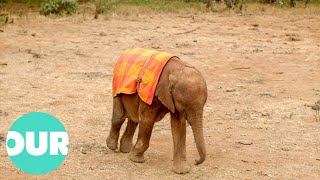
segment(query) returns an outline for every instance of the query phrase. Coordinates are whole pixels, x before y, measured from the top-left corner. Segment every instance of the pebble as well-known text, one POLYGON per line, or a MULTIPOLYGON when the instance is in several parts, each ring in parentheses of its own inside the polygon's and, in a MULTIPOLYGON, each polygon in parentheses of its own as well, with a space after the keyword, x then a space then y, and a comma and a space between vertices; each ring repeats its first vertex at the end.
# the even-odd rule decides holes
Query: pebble
POLYGON ((252 141, 246 140, 240 140, 242 141, 238 141, 237 143, 243 145, 251 145, 254 143, 252 141))
POLYGON ((267 112, 261 112, 261 115, 264 116, 269 116, 271 115, 267 112))
POLYGON ((232 88, 228 88, 227 87, 226 92, 235 92, 236 90, 232 88))

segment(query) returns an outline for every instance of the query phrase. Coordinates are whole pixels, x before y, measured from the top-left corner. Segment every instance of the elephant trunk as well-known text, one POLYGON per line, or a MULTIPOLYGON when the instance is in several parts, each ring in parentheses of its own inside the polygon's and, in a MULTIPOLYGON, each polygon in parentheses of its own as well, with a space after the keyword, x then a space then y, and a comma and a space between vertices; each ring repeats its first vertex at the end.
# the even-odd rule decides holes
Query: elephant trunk
POLYGON ((206 149, 204 140, 203 129, 203 112, 201 111, 197 113, 195 113, 197 114, 191 117, 188 117, 188 121, 191 126, 193 132, 196 145, 200 158, 201 159, 196 160, 195 166, 204 162, 206 158, 206 149))

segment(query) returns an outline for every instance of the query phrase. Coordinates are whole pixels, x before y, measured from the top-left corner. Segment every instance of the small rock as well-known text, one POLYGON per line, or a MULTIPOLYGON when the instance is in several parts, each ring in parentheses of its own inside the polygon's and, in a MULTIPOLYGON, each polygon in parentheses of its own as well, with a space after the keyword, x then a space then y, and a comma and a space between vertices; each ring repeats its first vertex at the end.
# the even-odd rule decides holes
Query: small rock
POLYGON ((258 174, 261 174, 259 175, 269 177, 273 178, 274 176, 270 174, 265 173, 261 171, 259 171, 258 174))
POLYGON ((5 142, 5 140, 4 135, 3 137, 0 133, 0 142, 5 142))
POLYGON ((259 31, 259 29, 255 27, 254 28, 250 28, 247 30, 259 31))
POLYGON ((283 151, 290 151, 291 149, 287 147, 284 147, 280 149, 283 151))
POLYGON ((227 87, 226 92, 235 92, 236 90, 232 88, 228 88, 227 87))
POLYGON ((240 83, 236 85, 237 87, 241 88, 245 88, 245 85, 240 83))
POLYGON ((36 33, 33 33, 30 35, 35 36, 36 36, 36 33))
MULTIPOLYGON (((312 90, 318 92, 320 92, 320 89, 313 88, 312 90)), ((319 103, 320 105, 320 100, 317 102, 315 103, 319 103)))
POLYGON ((160 46, 153 45, 152 48, 155 49, 160 49, 160 46))
POLYGON ((81 148, 81 150, 80 150, 82 154, 87 154, 87 153, 85 149, 86 148, 81 148))
POLYGON ((320 105, 314 104, 316 105, 311 105, 311 109, 314 110, 320 110, 320 105))
POLYGON ((289 116, 290 120, 293 116, 294 114, 292 111, 289 116))
POLYGON ((263 96, 275 97, 275 96, 269 93, 261 93, 258 95, 263 96))
POLYGON ((187 43, 182 43, 184 42, 180 43, 176 43, 176 47, 178 48, 187 47, 191 44, 187 43))
POLYGON ((291 41, 301 41, 302 39, 299 35, 294 33, 295 34, 287 34, 284 36, 286 36, 289 38, 286 40, 291 41))
POLYGON ((8 113, 1 110, 0 111, 0 116, 1 116, 5 117, 9 115, 8 113))
POLYGON ((290 37, 289 36, 288 41, 301 41, 301 38, 295 37, 290 37))
POLYGON ((0 29, 0 32, 4 32, 4 30, 0 29))
POLYGON ((267 112, 261 112, 261 115, 264 116, 269 116, 271 115, 267 112))
POLYGON ((105 36, 108 35, 104 32, 100 32, 99 35, 101 36, 105 36))
POLYGON ((254 143, 252 141, 244 140, 240 141, 239 141, 236 143, 243 145, 251 145, 254 143))
POLYGON ((182 52, 183 55, 194 55, 196 53, 192 52, 182 52))
POLYGON ((263 50, 261 49, 256 48, 258 49, 253 49, 252 52, 258 53, 259 52, 263 52, 263 50))
POLYGON ((42 56, 40 54, 34 53, 33 56, 35 58, 40 58, 42 56))
POLYGON ((282 119, 291 119, 293 117, 294 113, 292 111, 290 114, 288 113, 281 116, 282 119))

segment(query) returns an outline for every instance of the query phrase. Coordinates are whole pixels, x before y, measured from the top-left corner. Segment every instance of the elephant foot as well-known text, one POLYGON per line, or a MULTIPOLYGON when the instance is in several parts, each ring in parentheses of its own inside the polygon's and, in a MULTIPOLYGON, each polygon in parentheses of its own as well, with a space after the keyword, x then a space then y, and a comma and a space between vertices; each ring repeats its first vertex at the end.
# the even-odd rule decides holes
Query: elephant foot
POLYGON ((133 144, 132 146, 132 142, 128 143, 125 143, 121 142, 120 147, 120 151, 124 153, 128 153, 131 151, 133 144))
POLYGON ((112 138, 109 136, 106 141, 107 143, 107 147, 112 150, 114 151, 115 150, 118 148, 118 142, 113 138, 112 138))
POLYGON ((173 167, 173 171, 178 174, 184 174, 189 172, 191 168, 190 169, 190 165, 186 162, 188 161, 182 161, 178 163, 174 163, 173 167))
POLYGON ((135 155, 132 153, 129 154, 129 159, 134 162, 137 163, 141 163, 145 162, 144 156, 143 155, 139 156, 135 155))

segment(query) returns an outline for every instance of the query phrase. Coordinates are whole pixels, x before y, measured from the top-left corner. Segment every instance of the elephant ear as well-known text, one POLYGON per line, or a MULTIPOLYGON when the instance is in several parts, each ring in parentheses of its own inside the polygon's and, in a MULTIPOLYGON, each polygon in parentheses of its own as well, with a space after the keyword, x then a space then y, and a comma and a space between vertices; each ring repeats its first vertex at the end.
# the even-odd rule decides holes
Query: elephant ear
POLYGON ((175 113, 175 105, 174 103, 172 94, 173 86, 172 82, 170 82, 169 78, 170 74, 167 72, 163 71, 159 79, 155 93, 155 94, 162 103, 165 106, 171 111, 169 112, 175 113))

